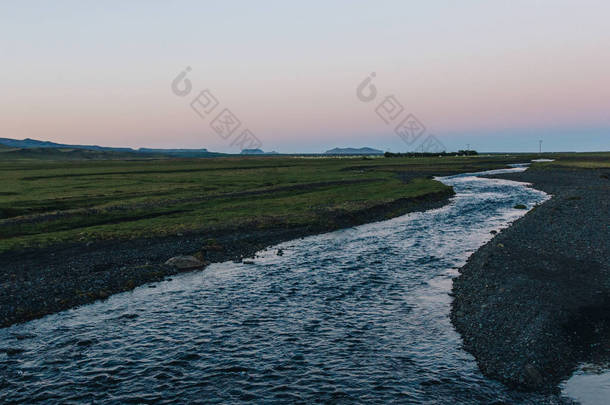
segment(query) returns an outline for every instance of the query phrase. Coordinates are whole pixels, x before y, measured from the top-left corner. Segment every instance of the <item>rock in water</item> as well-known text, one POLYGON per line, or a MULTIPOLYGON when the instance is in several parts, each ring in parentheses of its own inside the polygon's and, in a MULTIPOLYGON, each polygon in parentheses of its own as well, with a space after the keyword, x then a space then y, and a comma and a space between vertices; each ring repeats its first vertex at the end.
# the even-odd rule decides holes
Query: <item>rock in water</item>
POLYGON ((167 265, 169 265, 181 270, 192 269, 200 268, 205 266, 205 263, 193 256, 177 256, 171 258, 164 263, 167 265))

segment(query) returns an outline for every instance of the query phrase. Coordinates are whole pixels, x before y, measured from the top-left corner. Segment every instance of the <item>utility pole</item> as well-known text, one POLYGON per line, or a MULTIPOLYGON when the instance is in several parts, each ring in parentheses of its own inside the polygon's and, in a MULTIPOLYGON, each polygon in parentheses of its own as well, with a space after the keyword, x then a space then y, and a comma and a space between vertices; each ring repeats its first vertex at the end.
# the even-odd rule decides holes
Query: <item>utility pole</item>
POLYGON ((541 154, 541 150, 542 144, 543 141, 541 140, 539 140, 539 154, 541 154))
POLYGON ((470 149, 470 144, 467 144, 467 151, 471 150, 470 149))

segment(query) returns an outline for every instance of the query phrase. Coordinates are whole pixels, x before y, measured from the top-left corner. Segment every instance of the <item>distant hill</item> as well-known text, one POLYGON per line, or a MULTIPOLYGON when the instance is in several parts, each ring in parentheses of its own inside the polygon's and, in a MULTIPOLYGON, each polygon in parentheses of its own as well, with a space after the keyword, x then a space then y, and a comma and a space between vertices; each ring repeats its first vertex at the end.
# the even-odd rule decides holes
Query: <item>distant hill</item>
POLYGON ((23 148, 12 148, 4 145, 0 145, 0 159, 26 159, 49 160, 90 160, 113 159, 134 159, 150 157, 159 157, 159 155, 148 155, 135 152, 100 150, 95 150, 72 148, 37 147, 23 148))
POLYGON ((325 154, 340 155, 383 155, 383 151, 367 147, 359 148, 351 148, 336 148, 326 151, 325 154))
POLYGON ((131 157, 135 158, 140 157, 187 157, 189 158, 222 156, 222 153, 211 152, 206 149, 161 149, 141 148, 137 150, 131 148, 113 147, 106 147, 95 145, 79 145, 61 144, 47 141, 43 141, 27 138, 22 140, 18 140, 9 138, 0 138, 0 149, 4 154, 1 156, 8 157, 30 157, 45 158, 44 154, 46 153, 48 158, 112 158, 131 157), (88 153, 86 151, 109 152, 96 154, 88 153), (6 148, 14 148, 10 152, 6 152, 6 148), (84 151, 86 152, 80 153, 74 151, 84 151), (115 154, 120 152, 120 156, 115 154))

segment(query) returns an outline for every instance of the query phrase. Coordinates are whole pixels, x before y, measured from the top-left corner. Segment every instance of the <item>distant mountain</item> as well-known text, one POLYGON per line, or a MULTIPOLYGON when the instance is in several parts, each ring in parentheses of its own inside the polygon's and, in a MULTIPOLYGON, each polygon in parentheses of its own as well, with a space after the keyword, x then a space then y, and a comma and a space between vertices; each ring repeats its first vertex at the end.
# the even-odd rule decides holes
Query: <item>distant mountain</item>
POLYGON ((279 153, 275 151, 269 152, 264 152, 263 150, 259 149, 243 149, 241 152, 241 154, 246 155, 276 155, 279 153))
POLYGON ((207 149, 203 148, 199 149, 163 149, 143 148, 139 148, 138 150, 139 152, 148 153, 194 153, 192 152, 201 153, 209 153, 207 149))
POLYGON ((241 154, 264 154, 265 152, 263 150, 259 149, 243 149, 241 152, 241 154))
POLYGON ((133 152, 134 150, 130 148, 125 148, 103 147, 95 145, 76 145, 62 144, 46 141, 41 141, 29 138, 19 140, 8 138, 0 138, 0 144, 1 144, 15 148, 65 148, 76 149, 99 150, 133 152))
POLYGON ((140 148, 136 151, 139 153, 155 154, 159 154, 167 156, 180 157, 208 157, 221 156, 226 154, 215 152, 211 152, 204 148, 198 149, 160 149, 144 148, 140 148))
POLYGON ((384 153, 383 151, 367 147, 359 148, 351 148, 336 148, 326 151, 325 154, 338 155, 381 155, 384 153))
MULTIPOLYGON (((78 150, 109 152, 119 152, 133 154, 134 158, 142 155, 149 156, 186 157, 205 157, 222 156, 222 153, 211 152, 204 148, 200 149, 162 149, 140 148, 137 150, 130 148, 104 147, 96 145, 79 145, 61 144, 47 141, 43 141, 27 138, 22 140, 18 140, 9 138, 0 138, 0 147, 3 146, 23 150, 28 149, 37 149, 37 151, 25 152, 20 155, 41 155, 47 148, 49 154, 56 155, 57 151, 78 150), (51 153, 51 149, 56 150, 51 153)), ((71 156, 64 153, 60 156, 71 156)), ((73 153, 73 157, 80 154, 73 153)), ((16 155, 20 152, 14 152, 16 155)))

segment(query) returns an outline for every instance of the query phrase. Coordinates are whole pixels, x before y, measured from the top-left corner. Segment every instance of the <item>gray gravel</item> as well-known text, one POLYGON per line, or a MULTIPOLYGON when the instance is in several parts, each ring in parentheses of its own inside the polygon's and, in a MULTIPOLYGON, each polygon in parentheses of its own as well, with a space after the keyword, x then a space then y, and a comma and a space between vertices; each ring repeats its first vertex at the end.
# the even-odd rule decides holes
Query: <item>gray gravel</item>
POLYGON ((334 212, 316 223, 301 227, 279 226, 272 228, 260 229, 257 224, 239 229, 226 229, 221 232, 129 240, 104 241, 91 244, 80 243, 64 244, 47 248, 0 254, 0 327, 41 317, 45 315, 106 298, 112 294, 129 290, 143 284, 159 281, 178 273, 178 269, 164 263, 173 256, 195 254, 199 259, 207 263, 243 259, 268 246, 296 238, 389 218, 413 211, 435 208, 445 205, 453 194, 452 190, 417 198, 397 200, 391 203, 379 205, 361 212, 334 212))
POLYGON ((520 389, 544 391, 556 391, 559 382, 570 375, 579 362, 607 358, 610 353, 609 337, 610 313, 610 208, 610 170, 554 169, 530 169, 525 172, 495 176, 532 183, 534 187, 553 195, 551 199, 532 210, 477 251, 463 268, 453 287, 454 300, 451 315, 453 323, 462 336, 465 349, 474 355, 482 371, 488 376, 520 389))

